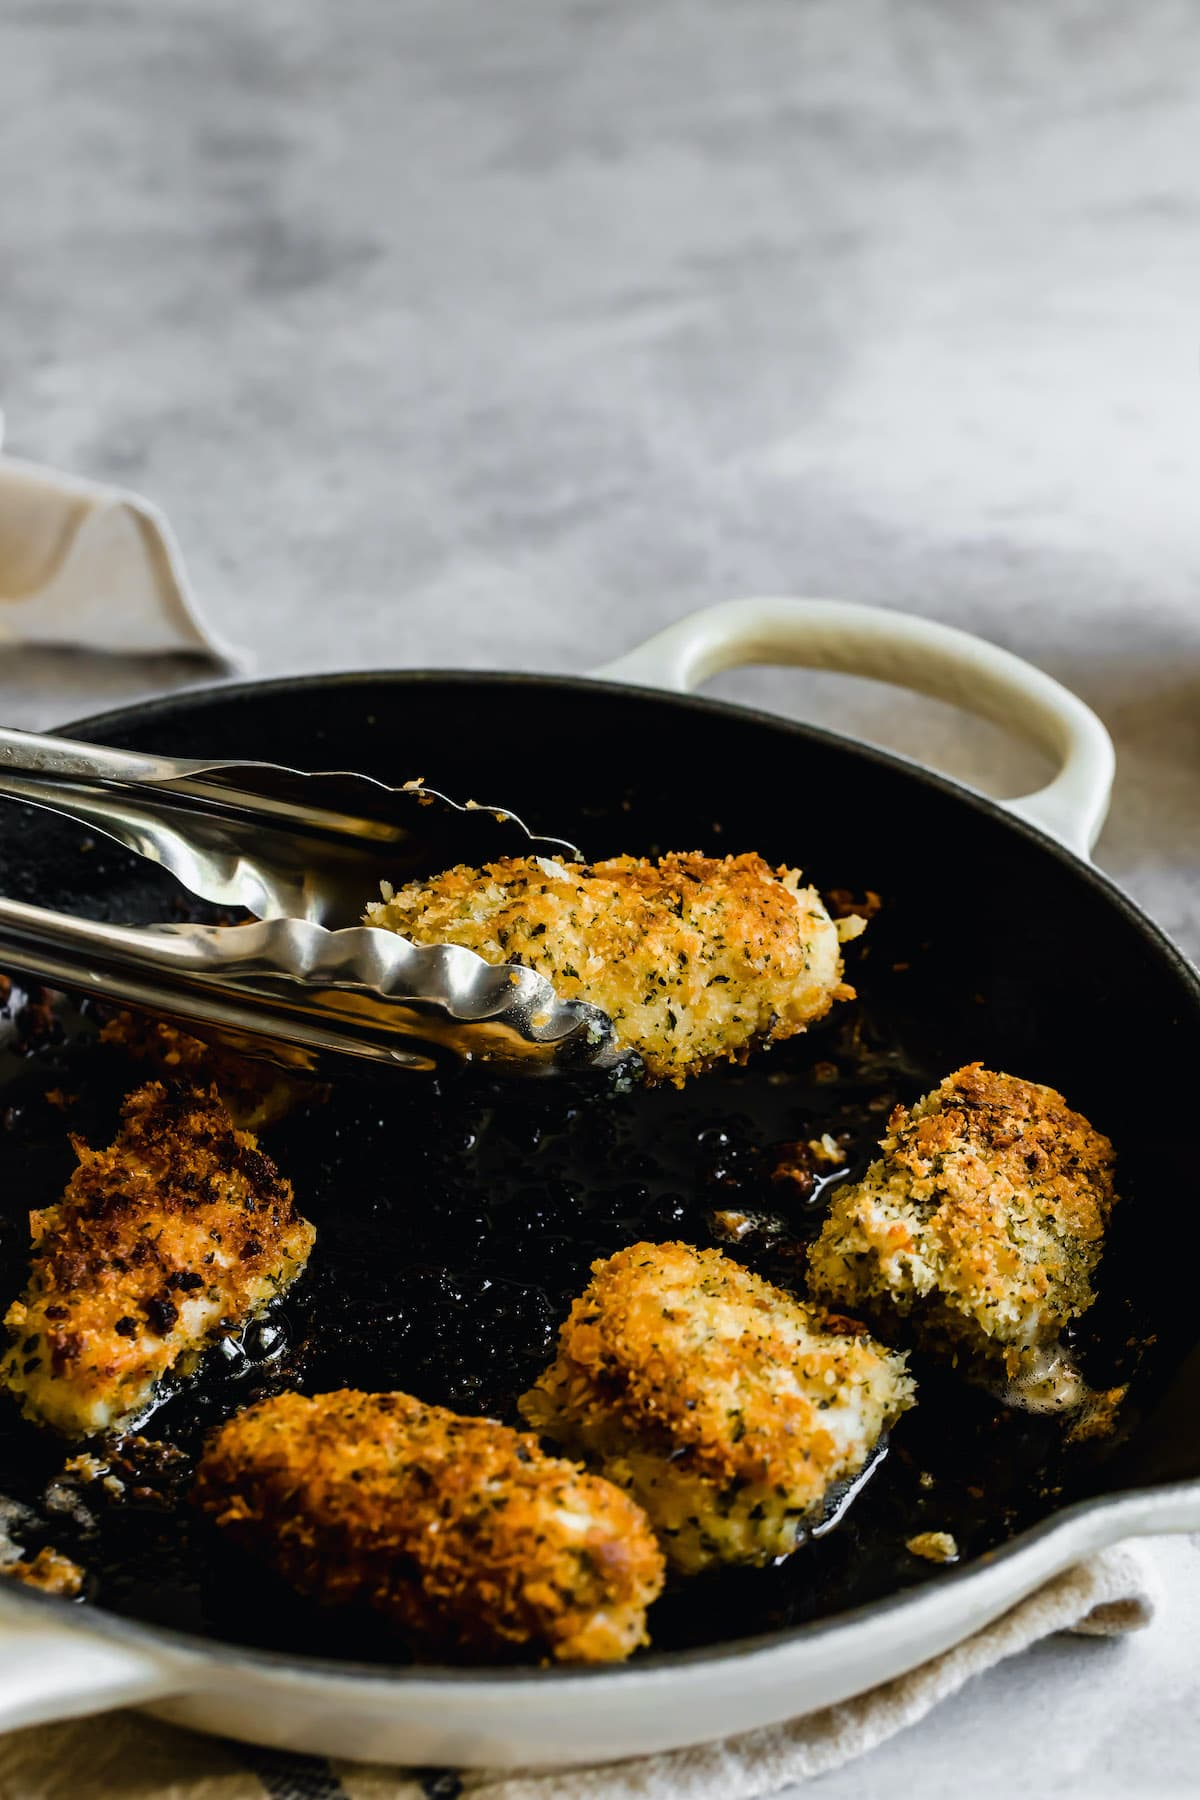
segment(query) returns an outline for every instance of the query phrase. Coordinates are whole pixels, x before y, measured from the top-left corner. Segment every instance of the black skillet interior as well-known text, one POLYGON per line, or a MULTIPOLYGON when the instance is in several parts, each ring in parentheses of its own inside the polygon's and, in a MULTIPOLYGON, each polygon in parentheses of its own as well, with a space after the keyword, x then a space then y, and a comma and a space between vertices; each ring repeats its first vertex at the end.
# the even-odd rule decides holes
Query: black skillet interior
MULTIPOLYGON (((27 1507, 14 1528, 30 1547, 53 1540, 89 1568, 89 1598, 117 1612, 234 1641, 320 1655, 403 1659, 384 1635, 303 1609, 252 1569, 232 1564, 192 1521, 184 1498, 188 1461, 207 1427, 282 1385, 404 1387, 431 1401, 512 1418, 514 1400, 548 1358, 555 1328, 594 1257, 641 1238, 723 1243, 714 1214, 731 1207, 775 1215, 774 1229, 750 1235, 733 1253, 785 1285, 801 1283, 802 1245, 820 1225, 824 1194, 769 1179, 781 1143, 841 1133, 854 1170, 866 1161, 889 1107, 972 1058, 1057 1085, 1118 1144, 1121 1200, 1100 1279, 1102 1298, 1079 1332, 1078 1350, 1097 1385, 1133 1381, 1115 1439, 1066 1447, 1061 1423, 1013 1414, 946 1372, 917 1366, 922 1397, 844 1522, 777 1568, 712 1576, 664 1597, 651 1616, 656 1650, 718 1643, 794 1626, 940 1575, 904 1549, 915 1531, 945 1528, 972 1559, 1073 1500, 1200 1472, 1191 1273, 1200 1254, 1200 1213, 1192 1202, 1194 1071, 1200 1064, 1200 997, 1195 976, 1134 910, 1071 858, 921 772, 833 738, 728 706, 535 678, 381 674, 212 690, 93 721, 82 734, 118 745, 359 769, 393 782, 419 774, 452 794, 510 805, 535 829, 576 838, 586 853, 753 850, 801 866, 821 888, 880 893, 885 905, 848 961, 861 998, 809 1035, 674 1093, 559 1081, 502 1087, 479 1077, 360 1073, 338 1083, 329 1104, 297 1112, 266 1137, 320 1233, 308 1274, 279 1311, 157 1413, 145 1433, 186 1453, 174 1461, 153 1444, 128 1452, 121 1503, 52 1483, 65 1452, 0 1406, 0 1490, 27 1507)), ((0 1070, 0 1278, 8 1295, 23 1283, 29 1208, 52 1200, 71 1167, 64 1114, 45 1093, 69 1093, 72 1127, 103 1142, 136 1071, 93 1041, 93 1017, 12 1005, 0 1070)), ((167 876, 52 816, 7 806, 0 816, 0 892, 50 906, 136 922, 200 913, 167 876)))

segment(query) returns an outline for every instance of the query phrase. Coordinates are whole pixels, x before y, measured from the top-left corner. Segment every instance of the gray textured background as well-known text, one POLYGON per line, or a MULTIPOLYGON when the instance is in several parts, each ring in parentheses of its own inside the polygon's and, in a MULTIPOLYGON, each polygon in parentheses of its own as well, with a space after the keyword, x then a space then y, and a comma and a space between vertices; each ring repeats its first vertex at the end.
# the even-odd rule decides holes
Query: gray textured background
MULTIPOLYGON (((1118 741, 1121 776, 1100 857, 1194 954, 1200 949, 1200 417, 1200 8, 1193 4, 870 4, 870 0, 506 1, 8 0, 0 17, 0 383, 12 452, 139 487, 175 522, 206 611, 261 671, 392 663, 585 669, 698 603, 747 591, 844 594, 974 628, 1045 666, 1096 705, 1118 741)), ((820 1785, 828 1797, 898 1791, 1114 1795, 1195 1793, 1200 1739, 1188 1624, 1200 1621, 1200 1557, 1173 1550, 1174 1617, 1137 1647, 1050 1646, 988 1680, 899 1745, 820 1785)), ((877 737, 1002 792, 1037 778, 1037 763, 994 730, 860 683, 747 672, 718 686, 877 737)), ((0 709, 11 722, 42 722, 195 675, 195 668, 3 650, 0 709)))

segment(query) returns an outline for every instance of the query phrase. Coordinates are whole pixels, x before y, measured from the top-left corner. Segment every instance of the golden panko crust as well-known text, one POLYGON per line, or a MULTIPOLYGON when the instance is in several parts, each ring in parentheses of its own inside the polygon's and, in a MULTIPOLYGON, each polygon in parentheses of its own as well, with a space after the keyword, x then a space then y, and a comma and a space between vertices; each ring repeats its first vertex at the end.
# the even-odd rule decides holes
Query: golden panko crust
POLYGON ((125 1427, 148 1410, 165 1375, 188 1373, 209 1341, 260 1312, 304 1269, 316 1231, 296 1210, 292 1189, 251 1133, 236 1130, 217 1094, 151 1082, 126 1098, 118 1136, 110 1147, 96 1151, 74 1139, 79 1164, 60 1202, 30 1214, 33 1254, 27 1293, 9 1308, 5 1321, 14 1341, 0 1374, 27 1414, 72 1437, 125 1427))
POLYGON ((857 1322, 799 1301, 715 1250, 675 1243, 637 1244, 593 1265, 593 1279, 561 1328, 557 1359, 519 1404, 524 1418, 628 1489, 648 1511, 673 1566, 690 1571, 717 1561, 763 1562, 794 1548, 801 1524, 820 1515, 832 1485, 861 1471, 883 1430, 914 1401, 903 1359, 874 1342, 857 1322))
POLYGON ((685 1077, 719 1060, 742 1060, 755 1045, 792 1036, 825 1014, 836 999, 853 997, 843 981, 839 942, 863 929, 859 919, 833 923, 815 889, 801 887, 799 871, 771 866, 754 854, 716 859, 694 854, 669 854, 656 862, 625 855, 585 866, 538 856, 506 860, 475 869, 462 866, 395 892, 384 882, 382 900, 366 907, 365 923, 397 932, 413 942, 462 944, 490 963, 519 963, 544 975, 562 998, 589 1001, 609 1014, 620 1040, 641 1053, 649 1078, 682 1084, 685 1077))
POLYGON ((960 1069, 910 1108, 896 1107, 880 1145, 883 1153, 860 1181, 837 1189, 829 1216, 810 1254, 810 1282, 815 1293, 874 1316, 911 1315, 912 1329, 927 1341, 1003 1363, 1014 1376, 1094 1301, 1091 1280, 1113 1203, 1113 1145, 1053 1089, 975 1064, 960 1069))
POLYGON ((214 1083, 236 1126, 257 1132, 283 1119, 302 1095, 314 1092, 317 1084, 306 1083, 300 1073, 293 1077, 263 1060, 238 1054, 235 1050, 196 1038, 170 1022, 139 1012, 122 1011, 106 1021, 100 1032, 100 1041, 121 1051, 165 1081, 182 1081, 205 1090, 214 1083))
POLYGON ((486 1419, 464 1418, 401 1393, 371 1394, 348 1390, 307 1398, 291 1391, 255 1405, 214 1432, 199 1464, 194 1493, 200 1507, 230 1539, 263 1558, 298 1592, 329 1606, 359 1605, 383 1615, 421 1652, 479 1660, 523 1653, 560 1661, 600 1662, 621 1660, 646 1639, 645 1611, 664 1585, 663 1561, 644 1515, 622 1491, 566 1461, 544 1454, 533 1437, 486 1419))
POLYGON ((34 1590, 68 1599, 76 1599, 82 1593, 86 1578, 84 1570, 74 1561, 50 1546, 44 1546, 32 1558, 22 1557, 14 1561, 0 1565, 0 1576, 34 1590))

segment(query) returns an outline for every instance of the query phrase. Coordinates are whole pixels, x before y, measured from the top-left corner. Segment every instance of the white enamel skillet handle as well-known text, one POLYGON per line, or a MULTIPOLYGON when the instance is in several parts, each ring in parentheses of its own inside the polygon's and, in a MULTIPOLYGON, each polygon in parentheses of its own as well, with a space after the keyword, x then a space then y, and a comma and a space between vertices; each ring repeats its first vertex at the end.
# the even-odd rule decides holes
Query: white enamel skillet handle
POLYGON ((1114 750, 1100 718, 1057 681, 1015 655, 966 632, 908 614, 855 603, 827 599, 747 598, 723 603, 692 614, 593 674, 599 678, 687 693, 727 669, 749 665, 790 665, 866 676, 943 700, 1003 725, 1051 755, 1059 766, 1053 781, 1035 793, 1001 803, 1011 812, 1059 840, 1082 858, 1088 857, 1107 815, 1114 772, 1114 750))

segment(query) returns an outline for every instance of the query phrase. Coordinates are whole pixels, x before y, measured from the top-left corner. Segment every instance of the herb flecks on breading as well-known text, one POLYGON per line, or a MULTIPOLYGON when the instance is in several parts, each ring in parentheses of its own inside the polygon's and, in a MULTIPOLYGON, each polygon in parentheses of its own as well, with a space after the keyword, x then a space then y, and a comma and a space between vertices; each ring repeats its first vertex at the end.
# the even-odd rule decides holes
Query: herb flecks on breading
POLYGON ((927 1347, 982 1362, 1012 1377, 1037 1376, 1064 1326, 1087 1310, 1094 1298, 1091 1282, 1113 1201, 1113 1145, 1052 1088, 970 1064, 955 1073, 911 1107, 896 1107, 880 1146, 882 1153, 859 1181, 836 1188, 829 1216, 809 1255, 810 1286, 817 1295, 881 1321, 900 1321, 927 1347))
POLYGON ((685 1077, 721 1060, 743 1060, 753 1046, 793 1036, 824 1015, 835 1001, 854 994, 842 979, 840 943, 863 929, 861 918, 833 922, 815 889, 802 886, 799 870, 772 867, 754 854, 715 859, 698 854, 670 854, 656 861, 626 855, 591 864, 565 863, 541 856, 505 860, 477 870, 463 866, 395 891, 383 883, 383 900, 367 907, 364 922, 396 932, 417 944, 461 944, 492 964, 517 963, 545 975, 561 998, 589 1001, 610 1015, 620 1041, 640 1053, 650 1078, 682 1085, 685 1077))
POLYGON ((346 1390, 310 1398, 289 1392, 262 1402, 225 1424, 210 1439, 198 1469, 195 1496, 202 1509, 230 1539, 266 1560, 298 1592, 328 1606, 363 1606, 386 1618, 419 1653, 475 1659, 531 1654, 558 1662, 620 1661, 646 1640, 645 1611, 663 1587, 664 1563, 644 1515, 625 1493, 570 1462, 544 1454, 533 1437, 487 1419, 461 1417, 402 1393, 372 1394, 346 1390))
POLYGON ((215 1093, 151 1082, 125 1100, 119 1133, 111 1146, 97 1151, 75 1140, 79 1164, 59 1202, 30 1214, 33 1247, 29 1285, 5 1316, 13 1343, 0 1368, 0 1377, 28 1415, 69 1436, 81 1437, 126 1427, 151 1409, 163 1380, 188 1373, 208 1343, 260 1313, 304 1269, 316 1232, 296 1209, 292 1189, 251 1133, 236 1129, 215 1093))
POLYGON ((790 1296, 716 1250, 698 1250, 682 1243, 641 1243, 593 1265, 593 1278, 561 1329, 557 1359, 519 1404, 525 1420, 630 1492, 647 1511, 673 1567, 690 1573, 717 1562, 764 1563, 793 1550, 805 1525, 820 1519, 833 1485, 861 1472, 886 1427, 914 1401, 903 1358, 879 1345, 856 1322, 790 1296))

